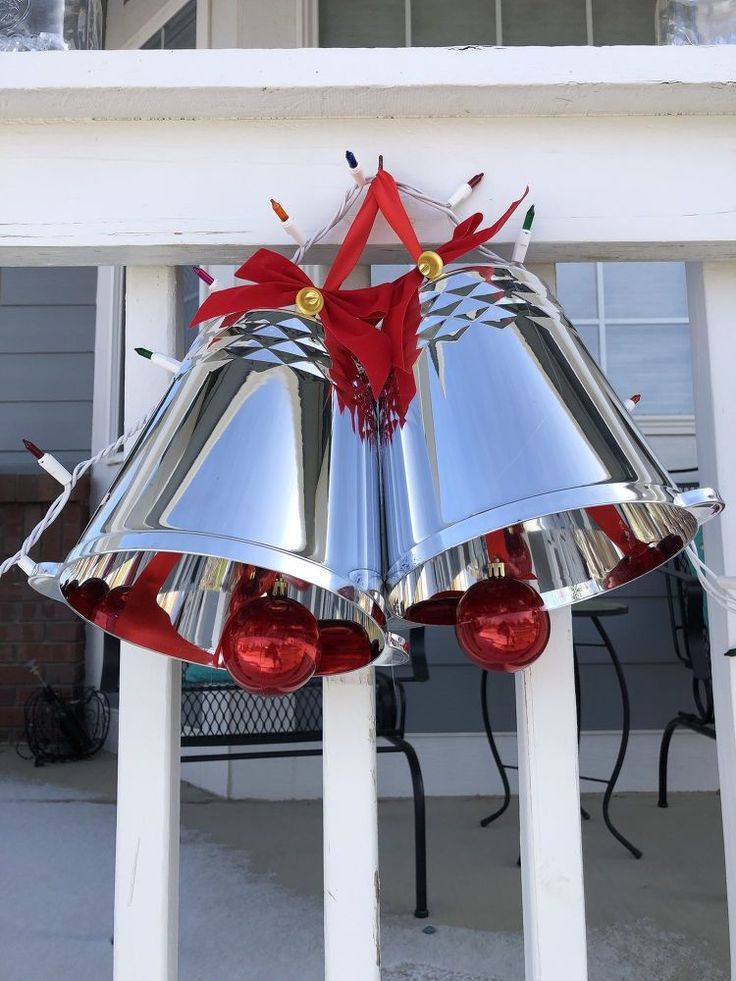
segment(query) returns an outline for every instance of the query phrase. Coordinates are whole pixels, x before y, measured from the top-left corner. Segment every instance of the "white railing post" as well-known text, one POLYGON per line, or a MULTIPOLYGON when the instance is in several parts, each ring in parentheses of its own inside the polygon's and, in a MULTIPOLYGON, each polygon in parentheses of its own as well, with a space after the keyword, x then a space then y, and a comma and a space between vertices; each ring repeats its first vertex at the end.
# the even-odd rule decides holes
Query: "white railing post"
MULTIPOLYGON (((114 981, 177 981, 180 741, 180 662, 121 642, 114 936, 114 981)), ((127 426, 146 413, 165 390, 170 377, 133 352, 136 345, 175 354, 176 301, 175 270, 169 267, 132 267, 127 270, 126 289, 125 416, 127 426)))
MULTIPOLYGON (((734 369, 736 365, 736 332, 733 327, 736 308, 736 262, 691 264, 688 268, 688 302, 690 316, 698 459, 700 484, 717 487, 727 504, 722 516, 704 527, 705 560, 720 575, 736 576, 736 454, 734 450, 734 432, 736 428, 736 388, 734 384, 734 369)), ((724 847, 732 972, 736 969, 736 658, 723 656, 726 651, 736 646, 736 616, 729 614, 718 604, 708 600, 710 649, 724 847)))
POLYGON ((377 817, 375 710, 375 670, 370 669, 323 679, 323 835, 324 893, 325 981, 380 981, 379 891, 377 817))
POLYGON ((539 660, 516 676, 516 687, 523 916, 526 981, 584 981, 587 977, 587 964, 575 694, 572 643, 572 622, 570 608, 550 612, 552 626, 549 644, 539 660))
MULTIPOLYGON (((379 891, 375 714, 375 673, 373 669, 323 679, 323 832, 325 981, 377 981, 380 977, 379 891)), ((370 266, 358 265, 345 282, 346 288, 361 288, 370 284, 370 266)), ((308 267, 312 275, 319 276, 321 271, 315 267, 308 267)))

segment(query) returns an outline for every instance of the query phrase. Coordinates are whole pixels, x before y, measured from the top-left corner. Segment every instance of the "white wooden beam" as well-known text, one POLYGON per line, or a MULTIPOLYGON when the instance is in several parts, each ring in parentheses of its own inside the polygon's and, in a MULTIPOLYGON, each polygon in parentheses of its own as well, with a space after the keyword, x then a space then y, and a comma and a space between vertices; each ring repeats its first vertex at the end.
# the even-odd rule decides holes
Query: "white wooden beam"
MULTIPOLYGON (((251 11, 259 0, 248 0, 244 6, 244 27, 236 43, 254 41, 263 47, 252 50, 67 52, 63 59, 36 52, 0 63, 0 119, 197 119, 228 118, 235 119, 414 118, 615 115, 735 115, 733 53, 728 47, 566 47, 343 49, 289 48, 292 23, 286 23, 287 50, 265 50, 279 35, 251 11)), ((181 0, 168 0, 163 13, 146 25, 145 31, 156 30, 166 13, 181 0)), ((147 15, 145 0, 128 0, 134 14, 147 15)), ((129 24, 125 44, 136 43, 129 24)), ((520 152, 531 153, 531 147, 517 147, 520 152)))
POLYGON ((580 816, 577 733, 572 641, 572 621, 570 608, 550 611, 552 629, 548 646, 539 660, 516 676, 522 890, 526 981, 584 981, 587 977, 586 933, 580 816))
MULTIPOLYGON (((489 174, 465 207, 497 216, 528 182, 537 211, 530 262, 606 259, 736 259, 736 182, 726 180, 736 149, 735 86, 724 79, 724 55, 715 49, 566 49, 564 64, 557 49, 522 49, 506 52, 333 52, 324 50, 240 52, 110 52, 85 58, 0 60, 0 185, 4 189, 0 233, 0 265, 83 264, 238 263, 260 245, 291 253, 293 247, 270 211, 269 197, 279 197, 307 233, 322 226, 350 181, 344 161, 345 148, 353 148, 369 174, 380 151, 392 172, 443 199, 475 169, 489 174), (430 118, 417 53, 436 68, 444 86, 435 90, 430 118), (536 95, 522 98, 523 80, 507 99, 506 54, 518 80, 536 79, 536 95), (358 78, 375 94, 375 118, 364 118, 358 78), (683 86, 703 99, 659 104, 683 86), (296 63, 306 58, 312 74, 307 98, 296 63), (718 106, 722 90, 731 98, 721 116, 703 115, 718 106), (80 160, 96 160, 93 177, 80 178, 80 160), (70 120, 64 116, 97 111, 102 118, 70 120), (556 116, 553 107, 572 103, 576 113, 556 116), (603 81, 616 65, 624 82, 603 81), (580 94, 590 90, 601 94, 592 104, 580 94), (672 69, 657 76, 649 61, 672 69)), ((401 262, 405 254, 384 222, 379 222, 366 262, 401 262)), ((429 248, 449 237, 446 219, 411 204, 420 238, 429 248)), ((329 263, 345 228, 339 227, 307 261, 329 263)), ((514 240, 520 219, 516 215, 499 237, 502 252, 514 240)))
MULTIPOLYGON (((717 487, 728 504, 722 516, 704 526, 705 561, 721 576, 736 576, 736 456, 734 452, 734 432, 736 428, 736 389, 734 385, 734 366, 736 362, 736 333, 733 328, 736 308, 736 263, 689 265, 688 270, 688 299, 690 312, 698 462, 701 483, 717 487)), ((732 973, 736 968, 736 658, 723 656, 726 651, 736 646, 736 617, 708 599, 708 625, 710 644, 725 862, 732 973)))
MULTIPOLYGON (((180 766, 180 708, 181 662, 122 642, 120 664, 114 951, 114 981, 177 981, 180 766)), ((126 282, 125 418, 128 426, 149 410, 168 385, 168 374, 134 353, 134 346, 143 346, 174 354, 176 298, 174 268, 128 268, 126 282)))
POLYGON ((377 828, 375 706, 375 670, 370 669, 323 679, 323 813, 325 981, 380 981, 379 885, 377 828))

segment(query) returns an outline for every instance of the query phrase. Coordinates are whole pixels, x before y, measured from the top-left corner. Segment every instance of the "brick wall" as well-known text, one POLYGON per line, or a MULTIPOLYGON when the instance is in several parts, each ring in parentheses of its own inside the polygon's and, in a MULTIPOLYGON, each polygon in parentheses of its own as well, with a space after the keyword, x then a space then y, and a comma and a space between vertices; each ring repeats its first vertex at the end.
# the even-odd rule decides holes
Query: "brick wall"
MULTIPOLYGON (((67 691, 84 680, 84 624, 66 605, 45 598, 29 587, 25 575, 15 568, 0 579, 0 740, 16 738, 23 730, 23 706, 26 698, 39 683, 25 666, 33 659, 40 665, 44 678, 51 684, 67 691)), ((42 517, 59 492, 59 484, 48 475, 0 474, 0 560, 16 552, 22 541, 42 517)), ((38 561, 60 561, 74 545, 87 522, 89 486, 83 479, 75 488, 70 501, 54 525, 47 530, 31 556, 38 561)))

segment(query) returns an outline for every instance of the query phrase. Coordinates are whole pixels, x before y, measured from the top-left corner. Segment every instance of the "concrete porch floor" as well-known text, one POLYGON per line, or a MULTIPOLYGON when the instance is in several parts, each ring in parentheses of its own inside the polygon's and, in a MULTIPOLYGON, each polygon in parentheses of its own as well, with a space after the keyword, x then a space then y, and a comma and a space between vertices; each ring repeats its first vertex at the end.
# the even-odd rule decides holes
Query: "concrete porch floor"
MULTIPOLYGON (((658 810, 653 794, 635 794, 618 796, 612 805, 616 823, 645 853, 637 862, 609 834, 601 821, 600 796, 586 796, 584 803, 592 818, 583 825, 587 909, 590 932, 591 977, 608 981, 697 981, 728 977, 728 942, 719 802, 716 794, 672 794, 669 810, 658 810)), ((521 921, 520 873, 516 865, 518 850, 518 813, 515 805, 493 825, 482 830, 478 820, 497 803, 491 799, 435 798, 427 801, 430 919, 413 919, 413 847, 411 801, 390 799, 380 803, 380 846, 382 909, 387 949, 401 935, 415 936, 426 954, 403 962, 398 952, 384 973, 384 978, 460 981, 512 981, 523 976, 520 939, 521 921), (503 972, 493 963, 483 973, 463 971, 463 957, 452 957, 453 942, 466 950, 491 935, 505 935, 508 965, 503 972), (421 933, 429 924, 437 929, 435 935, 421 933)), ((223 801, 185 783, 182 789, 183 843, 206 841, 228 856, 245 858, 248 876, 278 887, 294 900, 305 899, 317 924, 321 891, 321 802, 223 801)), ((82 800, 104 805, 107 834, 114 825, 115 758, 105 753, 87 762, 36 768, 10 751, 0 753, 0 778, 4 830, 13 819, 13 803, 37 809, 50 802, 60 807, 79 808, 82 800)), ((245 961, 234 974, 223 964, 210 975, 182 970, 182 978, 262 979, 258 968, 251 974, 245 961)), ((218 896, 197 894, 186 889, 187 919, 196 919, 218 896)), ((5 889, 0 897, 0 933, 6 953, 9 906, 16 900, 13 893, 5 889)), ((61 829, 53 842, 35 842, 33 854, 66 847, 61 829)), ((110 884, 112 854, 104 861, 105 890, 110 884)), ((34 974, 32 962, 25 981, 45 981, 49 974, 34 974)), ((316 981, 320 974, 303 970, 303 981, 316 981)), ((88 975, 53 973, 59 981, 88 975)), ((15 975, 0 971, 3 981, 15 981, 15 975)), ((285 981, 286 973, 275 972, 273 981, 285 981)), ((16 828, 14 840, 22 840, 23 828, 16 828)))

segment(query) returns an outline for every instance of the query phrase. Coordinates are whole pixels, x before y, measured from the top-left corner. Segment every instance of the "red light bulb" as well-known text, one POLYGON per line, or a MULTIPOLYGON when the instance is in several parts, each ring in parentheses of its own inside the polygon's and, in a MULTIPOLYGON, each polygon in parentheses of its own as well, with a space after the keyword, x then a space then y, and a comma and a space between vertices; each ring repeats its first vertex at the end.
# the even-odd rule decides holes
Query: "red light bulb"
POLYGON ((354 670, 367 666, 377 655, 365 629, 358 624, 347 621, 335 620, 320 620, 319 625, 320 652, 316 673, 321 676, 337 674, 354 670))
POLYGON ((234 680, 249 692, 262 695, 279 695, 295 691, 307 682, 315 672, 319 655, 319 627, 316 619, 307 609, 289 598, 263 597, 241 606, 230 618, 224 629, 220 645, 224 663, 234 680))
POLYGON ((475 584, 464 594, 457 607, 456 635, 458 642, 466 654, 483 668, 503 672, 513 672, 528 666, 541 655, 549 639, 550 627, 549 616, 538 593, 527 584, 519 580, 502 578, 486 580, 475 584))
POLYGON ((93 620, 98 608, 109 592, 109 587, 104 580, 97 578, 90 578, 80 585, 76 579, 61 589, 68 604, 80 615, 89 620, 93 620))
POLYGON ((416 603, 407 609, 404 619, 427 625, 455 625, 458 604, 463 596, 462 591, 447 590, 436 593, 431 599, 416 603))

